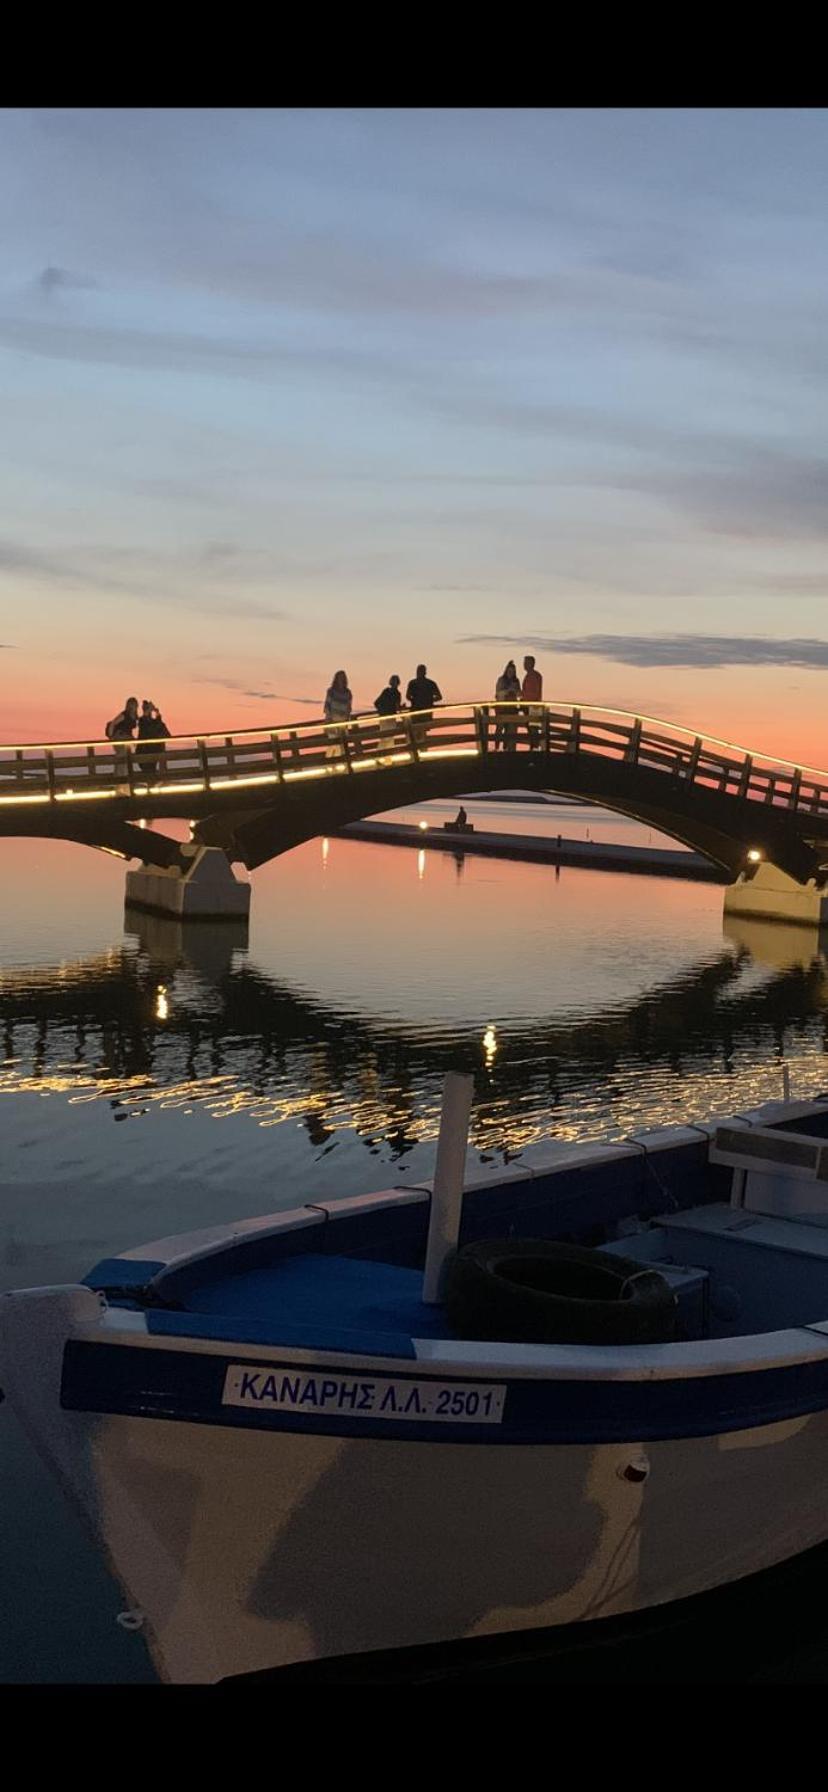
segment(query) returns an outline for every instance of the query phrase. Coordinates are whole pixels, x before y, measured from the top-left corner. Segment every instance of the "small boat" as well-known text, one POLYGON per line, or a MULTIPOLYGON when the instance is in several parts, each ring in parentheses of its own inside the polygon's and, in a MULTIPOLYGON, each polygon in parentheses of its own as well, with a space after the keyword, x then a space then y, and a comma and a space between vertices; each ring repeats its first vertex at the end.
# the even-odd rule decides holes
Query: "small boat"
POLYGON ((162 1680, 206 1683, 305 1664, 331 1671, 380 1652, 475 1649, 483 1638, 557 1635, 647 1614, 774 1567, 828 1540, 828 1100, 771 1103, 728 1120, 643 1134, 617 1144, 555 1148, 462 1187, 469 1096, 462 1078, 447 1092, 434 1183, 301 1207, 140 1247, 99 1263, 79 1286, 18 1291, 0 1298, 0 1386, 94 1534, 144 1631, 162 1680))

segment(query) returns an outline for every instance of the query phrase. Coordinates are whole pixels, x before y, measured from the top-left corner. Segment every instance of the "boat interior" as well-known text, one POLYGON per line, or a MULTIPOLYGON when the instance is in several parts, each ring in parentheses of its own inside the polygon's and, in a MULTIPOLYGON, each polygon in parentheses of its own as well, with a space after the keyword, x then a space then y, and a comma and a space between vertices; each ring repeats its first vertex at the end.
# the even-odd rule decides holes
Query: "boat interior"
MULTIPOLYGON (((828 1104, 804 1112, 800 1104, 791 1123, 734 1119, 679 1150, 594 1152, 591 1160, 493 1185, 481 1182, 464 1200, 461 1244, 485 1239, 544 1239, 589 1246, 659 1271, 676 1295, 676 1337, 680 1340, 731 1338, 828 1321, 828 1104)), ((443 1306, 424 1304, 421 1291, 430 1195, 426 1187, 312 1206, 237 1230, 227 1239, 168 1263, 110 1258, 86 1279, 116 1305, 141 1307, 153 1332, 411 1357, 415 1340, 453 1336, 443 1306)))

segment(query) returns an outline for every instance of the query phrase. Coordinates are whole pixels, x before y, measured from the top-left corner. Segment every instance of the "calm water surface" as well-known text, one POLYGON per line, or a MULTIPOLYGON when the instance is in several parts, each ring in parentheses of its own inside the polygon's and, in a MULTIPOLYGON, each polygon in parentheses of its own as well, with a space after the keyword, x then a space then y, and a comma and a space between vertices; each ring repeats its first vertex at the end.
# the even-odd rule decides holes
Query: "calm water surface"
MULTIPOLYGON (((641 1127, 728 1112, 781 1092, 781 1062, 788 1063, 794 1092, 815 1093, 828 1086, 826 961, 806 930, 722 921, 721 888, 470 858, 335 840, 314 842, 255 874, 250 928, 193 928, 123 913, 123 864, 60 842, 0 844, 4 899, 0 933, 0 1102, 4 1147, 0 1186, 0 1271, 5 1287, 75 1279, 99 1257, 174 1230, 416 1180, 432 1168, 442 1079, 448 1067, 470 1067, 477 1083, 470 1161, 491 1171, 552 1141, 619 1137, 641 1127)), ((140 1637, 117 1627, 118 1594, 4 1407, 0 1412, 0 1489, 4 1513, 0 1594, 0 1680, 151 1679, 140 1637)), ((648 842, 648 831, 592 810, 474 802, 466 805, 479 826, 648 842)), ((450 806, 434 803, 419 813, 439 827, 450 806)))

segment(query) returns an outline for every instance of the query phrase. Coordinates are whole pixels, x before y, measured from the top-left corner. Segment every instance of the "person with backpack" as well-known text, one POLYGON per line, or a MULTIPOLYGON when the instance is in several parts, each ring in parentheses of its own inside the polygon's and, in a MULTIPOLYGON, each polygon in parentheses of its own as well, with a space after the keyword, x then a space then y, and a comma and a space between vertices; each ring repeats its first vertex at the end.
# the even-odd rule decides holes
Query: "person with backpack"
POLYGON ((105 731, 106 738, 110 740, 125 740, 134 738, 135 730, 138 720, 138 701, 136 697, 128 697, 122 711, 113 719, 106 724, 105 731))
POLYGON ((157 706, 148 700, 143 700, 141 708, 142 712, 137 725, 139 744, 136 749, 136 757, 140 762, 142 771, 148 784, 157 781, 159 761, 163 754, 162 741, 170 737, 170 732, 163 720, 157 706))
MULTIPOLYGON (((132 740, 138 720, 138 701, 136 697, 128 697, 122 711, 114 718, 106 724, 105 733, 108 740, 115 742, 132 740)), ((125 750, 116 748, 114 755, 114 773, 117 781, 128 780, 128 755, 125 750)))

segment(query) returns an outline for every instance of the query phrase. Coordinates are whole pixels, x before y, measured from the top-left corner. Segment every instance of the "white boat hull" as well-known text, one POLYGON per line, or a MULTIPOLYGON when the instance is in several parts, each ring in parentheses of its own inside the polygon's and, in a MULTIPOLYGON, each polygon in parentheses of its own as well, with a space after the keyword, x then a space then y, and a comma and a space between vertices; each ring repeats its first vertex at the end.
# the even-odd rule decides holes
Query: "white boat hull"
MULTIPOLYGON (((828 1415, 823 1411, 714 1435, 590 1444, 426 1441, 395 1436, 350 1437, 210 1422, 63 1410, 60 1401, 66 1337, 93 1339, 101 1330, 101 1303, 86 1289, 5 1297, 4 1385, 25 1424, 91 1525, 130 1604, 144 1612, 148 1643, 162 1679, 198 1683, 292 1663, 620 1616, 701 1592, 774 1565, 828 1538, 828 1415)), ((104 1321, 144 1352, 160 1345, 140 1334, 141 1316, 109 1313, 104 1321)), ((227 1344, 187 1340, 175 1345, 188 1355, 227 1354, 227 1344)), ((366 1359, 361 1372, 373 1375, 390 1367, 366 1359)))

